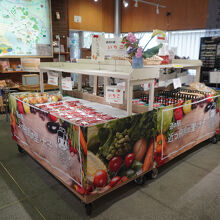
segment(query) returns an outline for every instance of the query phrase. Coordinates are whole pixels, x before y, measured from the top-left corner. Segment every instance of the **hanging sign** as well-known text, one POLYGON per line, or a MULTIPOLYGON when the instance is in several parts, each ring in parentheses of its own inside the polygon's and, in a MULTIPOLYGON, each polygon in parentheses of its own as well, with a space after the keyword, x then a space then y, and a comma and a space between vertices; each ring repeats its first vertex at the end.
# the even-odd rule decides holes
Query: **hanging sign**
POLYGON ((92 48, 91 52, 92 54, 91 59, 95 61, 104 61, 104 43, 103 45, 104 40, 104 36, 102 35, 93 35, 92 42, 92 48))
POLYGON ((72 91, 72 84, 71 77, 64 77, 66 78, 62 78, 62 90, 72 91))
POLYGON ((106 86, 106 102, 109 103, 119 104, 123 104, 123 88, 115 86, 106 86))
POLYGON ((182 86, 181 83, 181 82, 180 78, 177 78, 173 79, 174 90, 175 89, 176 89, 182 86))
POLYGON ((54 72, 48 72, 48 84, 51 85, 57 86, 58 84, 58 73, 54 72))

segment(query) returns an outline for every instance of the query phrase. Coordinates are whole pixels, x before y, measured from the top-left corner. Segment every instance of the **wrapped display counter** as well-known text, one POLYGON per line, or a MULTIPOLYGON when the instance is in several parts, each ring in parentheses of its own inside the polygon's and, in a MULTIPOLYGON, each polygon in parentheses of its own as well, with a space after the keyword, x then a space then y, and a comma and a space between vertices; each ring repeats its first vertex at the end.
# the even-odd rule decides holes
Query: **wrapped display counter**
MULTIPOLYGON (((49 71, 58 71, 61 77, 62 72, 79 73, 78 92, 81 92, 81 74, 90 74, 96 76, 112 77, 126 79, 128 92, 125 91, 127 104, 127 109, 113 107, 107 104, 104 97, 96 98, 96 86, 94 85, 93 95, 82 96, 88 100, 69 97, 62 97, 60 93, 44 93, 42 85, 42 93, 15 93, 10 95, 9 102, 12 134, 19 147, 20 151, 25 150, 29 154, 51 173, 84 202, 88 215, 91 211, 91 203, 100 197, 116 189, 133 180, 138 184, 143 184, 145 180, 145 174, 151 170, 154 178, 157 173, 157 168, 203 141, 215 136, 216 131, 219 127, 219 117, 220 99, 218 94, 188 90, 172 91, 173 103, 166 106, 162 105, 156 109, 152 109, 153 103, 154 91, 151 91, 149 97, 151 104, 149 111, 144 110, 140 113, 132 113, 132 86, 138 83, 150 82, 153 89, 154 79, 158 77, 159 67, 149 67, 133 70, 130 64, 123 61, 107 61, 103 64, 82 63, 87 61, 75 64, 49 63, 41 64, 41 79, 43 83, 43 73, 49 71)), ((167 94, 163 96, 167 98, 167 94)))

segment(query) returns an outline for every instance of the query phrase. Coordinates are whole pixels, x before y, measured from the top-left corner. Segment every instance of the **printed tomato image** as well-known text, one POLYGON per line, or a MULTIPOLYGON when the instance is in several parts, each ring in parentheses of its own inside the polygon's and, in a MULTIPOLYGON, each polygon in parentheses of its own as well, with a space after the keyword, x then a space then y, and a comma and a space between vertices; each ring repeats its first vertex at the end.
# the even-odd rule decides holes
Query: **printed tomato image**
POLYGON ((112 158, 109 163, 109 170, 112 172, 116 172, 120 169, 122 162, 122 161, 121 157, 117 156, 116 156, 112 158))
POLYGON ((115 186, 121 179, 121 177, 120 176, 116 176, 112 178, 109 184, 111 187, 115 186))
POLYGON ((130 153, 126 155, 125 160, 125 164, 127 168, 130 167, 133 162, 135 158, 135 154, 134 153, 130 153))
POLYGON ((104 187, 107 183, 108 178, 107 173, 105 170, 98 170, 95 175, 94 177, 93 184, 94 186, 99 187, 104 187))

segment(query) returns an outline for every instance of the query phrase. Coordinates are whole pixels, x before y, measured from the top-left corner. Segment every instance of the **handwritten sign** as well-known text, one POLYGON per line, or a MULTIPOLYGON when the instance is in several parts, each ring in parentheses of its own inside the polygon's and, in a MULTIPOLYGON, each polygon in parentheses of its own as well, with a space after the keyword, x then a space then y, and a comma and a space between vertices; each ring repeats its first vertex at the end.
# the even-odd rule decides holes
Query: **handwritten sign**
POLYGON ((72 84, 71 77, 64 77, 66 78, 62 78, 62 88, 63 90, 72 91, 72 84))
POLYGON ((48 84, 56 86, 58 85, 58 73, 54 72, 48 72, 48 84))
POLYGON ((115 86, 106 86, 106 102, 109 103, 119 104, 123 104, 123 88, 115 86))
POLYGON ((93 35, 92 42, 92 47, 91 52, 92 54, 91 59, 95 61, 104 61, 104 36, 102 35, 93 35))

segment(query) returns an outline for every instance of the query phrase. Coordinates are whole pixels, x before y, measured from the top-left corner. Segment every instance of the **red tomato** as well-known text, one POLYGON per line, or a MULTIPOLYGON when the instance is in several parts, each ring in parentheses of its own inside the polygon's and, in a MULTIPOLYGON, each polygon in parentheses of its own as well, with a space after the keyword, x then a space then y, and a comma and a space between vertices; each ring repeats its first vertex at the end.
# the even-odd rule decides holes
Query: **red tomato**
POLYGON ((116 172, 120 169, 122 162, 122 161, 121 157, 117 156, 116 156, 112 158, 109 163, 109 168, 110 172, 116 172))
POLYGON ((125 160, 125 164, 127 168, 130 167, 133 162, 135 158, 135 154, 134 153, 130 153, 126 155, 125 160))
POLYGON ((181 120, 183 116, 183 112, 182 108, 178 108, 174 110, 174 116, 176 121, 179 120, 181 120))
POLYGON ((105 170, 98 170, 95 175, 94 177, 93 184, 94 186, 99 187, 104 187, 107 183, 108 178, 107 173, 105 170))
POLYGON ((112 188, 114 186, 120 181, 121 177, 120 176, 116 176, 112 178, 109 184, 112 188))

